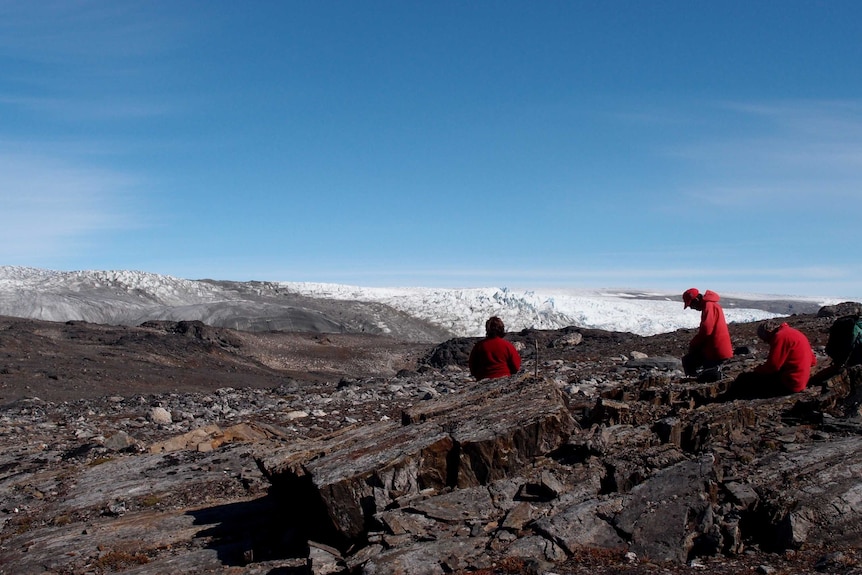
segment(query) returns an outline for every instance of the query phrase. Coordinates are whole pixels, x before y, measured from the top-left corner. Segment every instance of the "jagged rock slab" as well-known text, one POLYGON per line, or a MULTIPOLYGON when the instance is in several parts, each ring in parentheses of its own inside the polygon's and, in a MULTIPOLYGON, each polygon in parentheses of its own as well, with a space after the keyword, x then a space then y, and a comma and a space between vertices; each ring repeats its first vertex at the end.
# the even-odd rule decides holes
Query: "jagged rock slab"
MULTIPOLYGON (((276 488, 303 509, 311 506, 315 519, 325 521, 320 512, 331 522, 331 528, 349 539, 357 537, 365 531, 367 514, 382 509, 399 497, 416 494, 427 488, 434 489, 446 484, 446 455, 452 448, 452 440, 448 434, 431 426, 402 426, 394 422, 381 423, 357 427, 314 440, 294 443, 258 458, 258 464, 276 488)), ((324 524, 319 527, 326 530, 330 527, 324 524)))
POLYGON ((628 493, 635 487, 660 470, 689 459, 688 455, 671 445, 645 446, 637 446, 620 449, 625 444, 619 444, 615 453, 604 457, 602 461, 606 472, 603 481, 606 490, 623 493, 628 493))
POLYGON ((404 415, 405 425, 386 422, 348 429, 334 435, 281 447, 257 457, 258 464, 276 488, 294 498, 318 502, 331 524, 321 526, 348 540, 356 539, 366 531, 371 517, 400 499, 426 492, 438 492, 445 488, 484 485, 519 471, 534 458, 564 444, 575 425, 555 385, 551 382, 511 378, 480 384, 437 401, 430 401, 404 415))
POLYGON ((363 564, 361 574, 366 575, 394 574, 415 575, 443 575, 455 571, 489 567, 491 562, 485 551, 486 538, 474 538, 456 538, 427 542, 420 542, 408 547, 389 550, 381 552, 363 564))
POLYGON ((534 458, 551 452, 568 439, 575 425, 556 386, 552 382, 527 380, 522 382, 516 382, 497 397, 489 397, 484 401, 468 398, 468 403, 462 405, 462 409, 453 411, 453 417, 443 425, 452 428, 452 437, 459 450, 459 461, 455 486, 485 485, 492 481, 509 477, 528 465, 534 458))
POLYGON ((771 530, 772 540, 764 542, 779 547, 797 547, 806 543, 848 545, 857 545, 862 538, 862 442, 856 436, 831 441, 797 446, 792 450, 772 453, 759 460, 749 483, 760 496, 758 501, 752 502, 750 509, 760 508, 763 520, 772 522, 778 529, 771 530))
POLYGON ((660 471, 647 480, 633 488, 625 497, 621 510, 614 518, 614 525, 630 543, 630 548, 640 556, 658 560, 684 562, 694 546, 698 537, 707 534, 711 528, 711 502, 709 485, 715 483, 714 457, 707 455, 698 460, 681 462, 660 471))
MULTIPOLYGON (((0 552, 0 573, 12 575, 25 575, 49 572, 83 572, 86 565, 121 566, 142 565, 140 573, 180 572, 176 571, 160 571, 150 557, 157 550, 170 548, 175 545, 186 546, 204 527, 195 524, 195 517, 185 513, 149 511, 118 517, 94 517, 83 527, 80 522, 43 528, 36 534, 30 533, 10 539, 4 546, 7 550, 0 552)), ((200 549, 193 557, 184 555, 180 560, 187 566, 217 568, 221 566, 215 549, 200 549)))
POLYGON ((461 489, 414 503, 410 506, 413 510, 425 516, 435 520, 450 523, 458 523, 474 521, 488 521, 498 513, 487 488, 480 486, 466 489, 461 489))
POLYGON ((166 454, 123 454, 83 463, 69 462, 61 467, 23 476, 5 484, 11 493, 21 492, 38 493, 39 497, 26 500, 29 512, 52 518, 50 523, 37 529, 30 525, 7 525, 0 540, 0 574, 59 573, 83 573, 95 567, 152 575, 209 568, 215 571, 243 552, 219 541, 219 532, 230 532, 233 525, 243 522, 265 524, 272 514, 273 503, 262 497, 250 496, 242 480, 256 474, 261 485, 260 473, 251 463, 249 445, 226 445, 216 453, 185 452, 166 454), (180 557, 172 557, 170 550, 175 547, 189 550, 180 557), (219 501, 215 509, 209 501, 219 501))
MULTIPOLYGON (((570 554, 574 553, 576 549, 586 547, 621 548, 626 546, 626 542, 617 531, 610 519, 621 510, 623 499, 618 497, 605 500, 593 500, 582 501, 572 505, 548 518, 540 520, 535 527, 535 531, 570 554)), ((516 547, 508 552, 514 554, 518 552, 516 547)))

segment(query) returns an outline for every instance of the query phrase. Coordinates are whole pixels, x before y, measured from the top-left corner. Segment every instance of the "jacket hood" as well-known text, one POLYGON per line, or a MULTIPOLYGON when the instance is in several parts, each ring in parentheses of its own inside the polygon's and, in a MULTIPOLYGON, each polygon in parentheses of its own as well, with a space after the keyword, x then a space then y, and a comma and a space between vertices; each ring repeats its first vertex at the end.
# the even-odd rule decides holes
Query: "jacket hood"
POLYGON ((716 293, 710 290, 706 290, 703 295, 703 301, 716 302, 720 301, 720 296, 716 293))
POLYGON ((773 339, 777 333, 782 330, 790 327, 788 323, 784 322, 782 322, 778 327, 772 334, 773 339))

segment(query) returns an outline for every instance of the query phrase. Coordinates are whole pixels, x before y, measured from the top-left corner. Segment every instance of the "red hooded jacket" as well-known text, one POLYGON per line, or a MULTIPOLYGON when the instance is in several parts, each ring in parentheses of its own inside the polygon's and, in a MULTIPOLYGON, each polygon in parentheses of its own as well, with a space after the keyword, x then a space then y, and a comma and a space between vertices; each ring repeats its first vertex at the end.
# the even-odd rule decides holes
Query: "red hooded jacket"
POLYGON ((494 336, 485 338, 474 345, 469 357, 469 365, 470 373, 478 380, 489 378, 507 377, 518 372, 521 366, 521 358, 517 351, 511 343, 503 338, 494 336))
POLYGON ((791 327, 786 323, 782 323, 769 339, 770 350, 766 362, 754 369, 755 373, 779 373, 782 382, 790 392, 800 392, 806 388, 810 377, 811 368, 816 365, 816 357, 806 336, 801 332, 791 327))
POLYGON ((698 332, 691 341, 689 347, 690 351, 699 351, 705 359, 713 361, 725 360, 733 357, 733 349, 729 332, 723 311, 718 302, 720 298, 718 294, 710 290, 706 290, 703 295, 704 308, 701 312, 701 319, 698 332))

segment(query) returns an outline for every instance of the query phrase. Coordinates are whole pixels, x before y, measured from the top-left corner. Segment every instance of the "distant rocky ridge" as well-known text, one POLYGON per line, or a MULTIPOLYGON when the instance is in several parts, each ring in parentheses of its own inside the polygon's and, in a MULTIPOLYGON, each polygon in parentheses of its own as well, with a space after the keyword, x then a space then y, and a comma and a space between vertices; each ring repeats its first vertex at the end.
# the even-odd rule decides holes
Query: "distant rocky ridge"
POLYGON ((0 267, 0 315, 55 321, 79 320, 97 324, 136 325, 152 320, 183 321, 200 321, 208 325, 247 331, 289 331, 293 332, 386 334, 403 340, 426 342, 438 341, 454 335, 447 330, 384 305, 371 302, 339 302, 299 295, 270 282, 195 281, 141 272, 116 271, 57 272, 28 268, 0 267))

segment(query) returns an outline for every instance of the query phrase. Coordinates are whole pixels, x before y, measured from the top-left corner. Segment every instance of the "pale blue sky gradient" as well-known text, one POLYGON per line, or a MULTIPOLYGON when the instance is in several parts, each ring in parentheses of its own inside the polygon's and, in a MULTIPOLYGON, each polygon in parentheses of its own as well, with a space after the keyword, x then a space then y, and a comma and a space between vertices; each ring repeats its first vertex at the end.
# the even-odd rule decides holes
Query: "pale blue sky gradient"
POLYGON ((315 281, 377 286, 564 288, 613 287, 809 295, 862 299, 862 42, 862 4, 855 0, 534 2, 284 1, 25 2, 0 0, 0 263, 61 270, 132 269, 196 279, 315 281))

